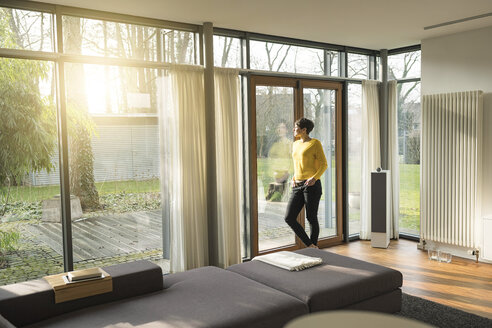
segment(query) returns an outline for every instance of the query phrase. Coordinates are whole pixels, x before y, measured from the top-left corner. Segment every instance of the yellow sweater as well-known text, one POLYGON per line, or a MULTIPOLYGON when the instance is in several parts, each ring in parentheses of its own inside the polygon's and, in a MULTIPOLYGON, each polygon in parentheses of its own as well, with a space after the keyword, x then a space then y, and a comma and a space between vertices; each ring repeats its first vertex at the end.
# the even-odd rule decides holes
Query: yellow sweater
POLYGON ((326 158, 320 141, 313 138, 310 141, 304 142, 300 140, 295 141, 293 145, 293 153, 292 153, 294 164, 294 168, 295 172, 294 177, 296 181, 302 180, 306 180, 312 177, 318 180, 322 175, 328 166, 326 158))

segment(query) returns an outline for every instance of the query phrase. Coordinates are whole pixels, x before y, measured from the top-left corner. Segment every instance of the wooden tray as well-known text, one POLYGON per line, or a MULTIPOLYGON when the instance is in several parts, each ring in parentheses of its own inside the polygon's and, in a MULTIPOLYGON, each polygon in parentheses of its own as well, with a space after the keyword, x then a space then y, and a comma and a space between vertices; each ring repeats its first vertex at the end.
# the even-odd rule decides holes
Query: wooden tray
POLYGON ((54 291, 55 299, 55 303, 59 303, 109 292, 112 292, 112 280, 111 276, 101 269, 104 275, 104 278, 95 280, 81 281, 74 283, 66 284, 63 278, 67 273, 56 274, 56 275, 45 276, 44 279, 50 284, 54 291))

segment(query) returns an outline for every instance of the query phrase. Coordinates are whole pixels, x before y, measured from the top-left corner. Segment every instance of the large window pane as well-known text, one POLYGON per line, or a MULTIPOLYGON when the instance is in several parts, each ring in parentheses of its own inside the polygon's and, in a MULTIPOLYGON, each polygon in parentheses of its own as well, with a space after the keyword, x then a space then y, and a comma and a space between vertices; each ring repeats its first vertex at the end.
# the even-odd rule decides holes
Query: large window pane
POLYGON ((420 78, 421 72, 421 51, 411 52, 388 56, 388 69, 389 79, 391 79, 420 78))
POLYGON ((357 54, 349 53, 347 55, 347 65, 348 69, 347 76, 348 78, 367 79, 369 78, 369 56, 357 54))
POLYGON ((168 268, 167 263, 162 260, 163 249, 162 232, 162 214, 160 197, 159 154, 159 139, 157 113, 157 85, 160 72, 155 69, 104 66, 84 64, 66 64, 67 99, 71 128, 69 132, 70 152, 70 180, 72 193, 80 199, 82 211, 72 226, 74 258, 74 268, 82 268, 88 266, 113 264, 138 259, 149 259, 168 268), (104 115, 100 115, 104 108, 109 109, 104 115))
POLYGON ((178 31, 138 25, 112 22, 69 16, 63 16, 64 53, 121 58, 191 64, 196 63, 195 52, 195 36, 193 32, 178 31))
POLYGON ((53 17, 51 14, 17 9, 6 8, 0 7, 0 48, 19 49, 38 51, 53 51, 53 17))
POLYGON ((348 167, 348 197, 349 207, 348 211, 349 221, 349 235, 360 233, 360 227, 361 173, 361 148, 362 142, 361 137, 362 121, 361 123, 362 116, 361 107, 362 97, 361 99, 362 89, 361 84, 350 83, 348 86, 348 167))
MULTIPOLYGON (((315 126, 310 136, 321 141, 328 164, 327 169, 321 178, 322 188, 323 193, 319 205, 318 216, 320 232, 319 238, 325 238, 337 235, 336 218, 336 151, 335 147, 336 143, 336 90, 305 88, 303 89, 304 113, 305 117, 315 122, 315 126)), ((309 236, 311 231, 309 221, 305 217, 305 224, 306 230, 309 236)))
POLYGON ((259 252, 274 248, 294 244, 295 236, 292 230, 284 221, 284 217, 290 193, 289 183, 293 176, 292 149, 293 137, 292 133, 294 116, 294 88, 286 87, 256 86, 256 131, 257 144, 258 218, 259 252))
POLYGON ((324 50, 319 49, 302 47, 270 42, 258 41, 250 41, 250 55, 251 53, 250 63, 251 69, 281 72, 287 72, 307 74, 324 74, 324 50))
POLYGON ((400 170, 400 232, 409 234, 418 235, 420 230, 420 143, 421 121, 420 86, 420 82, 398 83, 398 127, 400 170))
POLYGON ((242 67, 241 58, 241 40, 238 38, 214 35, 214 65, 218 67, 225 67, 240 68, 242 67))
POLYGON ((0 285, 28 280, 63 271, 62 241, 60 207, 60 198, 57 139, 54 69, 54 63, 28 60, 0 58, 0 221, 0 285))

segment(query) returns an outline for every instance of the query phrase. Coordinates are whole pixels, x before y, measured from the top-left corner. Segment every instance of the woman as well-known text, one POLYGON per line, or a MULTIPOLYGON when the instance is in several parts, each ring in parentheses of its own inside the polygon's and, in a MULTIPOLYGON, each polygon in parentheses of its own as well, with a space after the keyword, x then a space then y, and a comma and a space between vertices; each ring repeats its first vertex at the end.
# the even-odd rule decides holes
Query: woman
POLYGON ((309 133, 313 130, 314 124, 310 119, 302 118, 295 122, 294 135, 297 140, 293 144, 293 150, 292 155, 294 163, 294 172, 292 193, 288 203, 285 221, 293 230, 306 246, 313 248, 318 248, 317 244, 319 233, 319 225, 317 215, 320 200, 322 193, 322 189, 320 179, 327 167, 327 161, 320 141, 314 138, 309 137, 309 133), (298 223, 296 219, 303 206, 305 206, 306 216, 311 228, 311 237, 308 236, 302 226, 298 223))

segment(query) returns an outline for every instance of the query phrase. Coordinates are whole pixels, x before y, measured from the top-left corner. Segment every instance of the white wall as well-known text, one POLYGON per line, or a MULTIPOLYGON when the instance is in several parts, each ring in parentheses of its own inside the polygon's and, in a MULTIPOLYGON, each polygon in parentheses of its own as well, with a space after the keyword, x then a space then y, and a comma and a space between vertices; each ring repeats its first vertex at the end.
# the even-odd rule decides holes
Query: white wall
MULTIPOLYGON (((483 197, 482 216, 492 216, 492 169, 492 122, 492 27, 485 28, 446 36, 422 40, 422 58, 421 89, 422 95, 463 91, 480 90, 484 91, 483 140, 483 197)), ((483 226, 480 221, 479 226, 483 226)), ((490 233, 488 238, 492 238, 490 233)), ((481 239, 482 233, 478 238, 481 239)))

